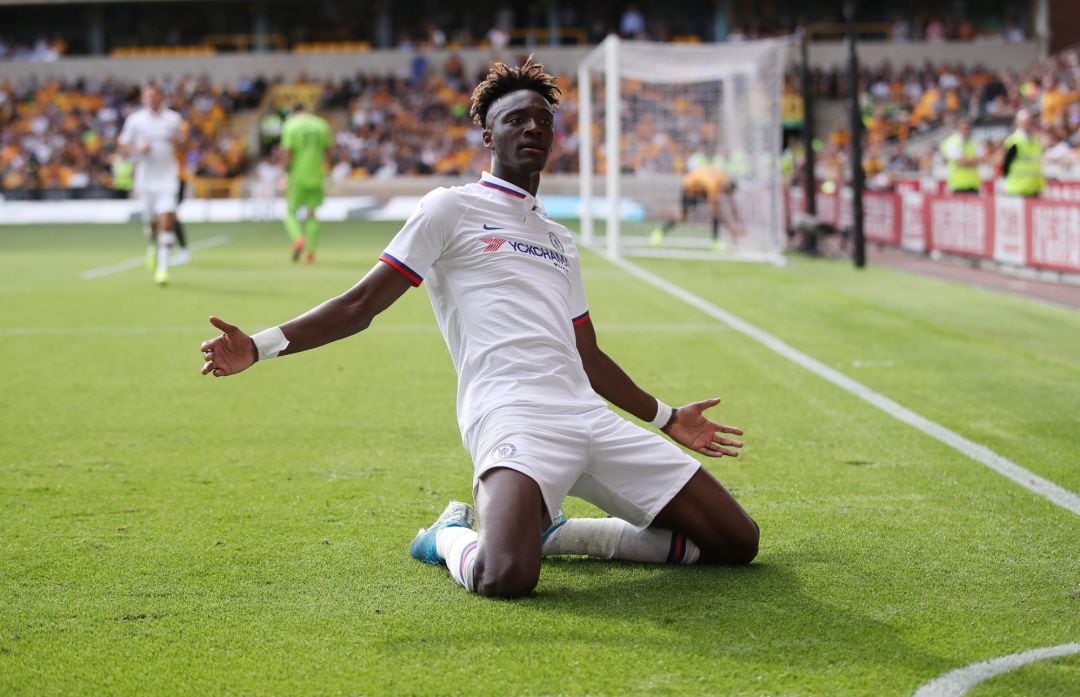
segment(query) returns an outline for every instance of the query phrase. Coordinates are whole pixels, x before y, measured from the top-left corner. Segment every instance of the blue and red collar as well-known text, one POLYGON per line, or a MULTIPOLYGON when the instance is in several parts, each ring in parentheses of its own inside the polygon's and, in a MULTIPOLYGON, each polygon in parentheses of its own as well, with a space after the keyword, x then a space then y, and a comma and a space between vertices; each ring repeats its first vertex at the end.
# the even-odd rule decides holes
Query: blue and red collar
POLYGON ((531 210, 535 209, 542 212, 543 210, 536 197, 520 187, 493 175, 489 172, 483 170, 479 183, 480 185, 513 197, 522 201, 526 210, 531 210))

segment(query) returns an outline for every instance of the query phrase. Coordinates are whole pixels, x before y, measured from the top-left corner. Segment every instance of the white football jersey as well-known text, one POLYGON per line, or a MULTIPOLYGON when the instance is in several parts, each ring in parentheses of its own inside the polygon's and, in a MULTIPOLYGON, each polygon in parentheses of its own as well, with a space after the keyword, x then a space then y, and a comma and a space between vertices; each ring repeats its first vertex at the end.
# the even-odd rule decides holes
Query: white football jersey
POLYGON ((457 187, 436 189, 425 196, 380 258, 419 286, 424 281, 458 376, 457 415, 463 437, 484 416, 500 406, 541 404, 563 413, 606 404, 591 388, 576 347, 574 327, 589 317, 576 246, 567 228, 547 218, 533 196, 508 182, 484 172, 481 181, 457 187))
POLYGON ((135 176, 135 186, 137 190, 158 190, 170 187, 176 187, 179 175, 179 166, 177 161, 175 144, 179 136, 182 124, 182 118, 178 112, 164 107, 156 113, 144 107, 132 113, 126 120, 117 141, 122 145, 138 148, 149 145, 149 152, 136 159, 135 176))

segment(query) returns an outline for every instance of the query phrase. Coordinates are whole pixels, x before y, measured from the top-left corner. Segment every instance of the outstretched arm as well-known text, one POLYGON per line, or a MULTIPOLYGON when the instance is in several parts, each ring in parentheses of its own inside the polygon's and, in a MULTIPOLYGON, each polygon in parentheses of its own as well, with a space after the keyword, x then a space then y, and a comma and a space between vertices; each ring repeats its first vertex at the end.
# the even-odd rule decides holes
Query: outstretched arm
MULTIPOLYGON (((585 371, 594 390, 610 402, 645 421, 651 421, 657 415, 658 401, 635 384, 616 362, 599 349, 591 320, 587 319, 575 328, 577 348, 585 371)), ((727 438, 724 434, 742 435, 743 431, 736 427, 713 423, 702 415, 705 410, 719 403, 720 399, 716 398, 686 405, 675 409, 667 423, 661 429, 675 441, 690 449, 712 457, 739 456, 736 449, 744 445, 741 441, 727 438)))
MULTIPOLYGON (((393 304, 412 284, 408 279, 382 262, 378 263, 364 278, 348 291, 327 301, 279 327, 289 344, 281 351, 281 355, 296 353, 314 348, 350 336, 367 328, 375 316, 393 304)), ((201 372, 219 377, 236 374, 251 366, 258 358, 257 350, 251 337, 236 327, 216 317, 211 317, 210 322, 224 333, 220 336, 203 342, 200 348, 205 362, 201 372)))

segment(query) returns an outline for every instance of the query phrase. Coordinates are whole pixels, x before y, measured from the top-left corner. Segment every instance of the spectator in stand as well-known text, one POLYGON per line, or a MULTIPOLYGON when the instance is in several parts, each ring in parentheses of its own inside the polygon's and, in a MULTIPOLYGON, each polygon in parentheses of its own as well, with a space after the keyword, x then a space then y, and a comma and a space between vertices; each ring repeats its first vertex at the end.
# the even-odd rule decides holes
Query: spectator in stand
POLYGON ((1024 29, 1019 25, 1015 19, 1010 17, 1004 23, 1001 34, 1001 38, 1007 42, 1014 43, 1026 41, 1026 35, 1024 29))
POLYGON ((496 11, 493 25, 488 31, 486 35, 486 39, 493 50, 500 51, 504 49, 508 46, 510 39, 510 32, 514 25, 514 11, 511 7, 503 6, 496 11))
POLYGON ((886 165, 885 171, 892 176, 903 174, 910 174, 918 171, 919 167, 918 162, 909 156, 903 143, 897 144, 889 161, 886 165))
POLYGON ((892 41, 899 43, 908 43, 912 41, 913 35, 913 30, 912 25, 909 19, 900 13, 894 17, 890 27, 890 33, 892 41))
POLYGON ((646 38, 646 22, 644 16, 634 3, 627 6, 620 19, 619 25, 619 29, 621 36, 628 39, 643 40, 646 38))
POLYGON ((438 50, 445 48, 447 41, 445 34, 432 19, 425 19, 422 25, 422 29, 425 45, 438 50))
POLYGON ((1048 146, 1045 152, 1044 157, 1046 163, 1069 167, 1080 161, 1080 153, 1070 140, 1065 129, 1060 127, 1055 127, 1047 130, 1048 146))
POLYGON ((942 43, 947 39, 945 23, 939 18, 934 16, 927 24, 925 30, 925 41, 932 43, 942 43))
POLYGON ((1065 114, 1067 107, 1080 97, 1076 91, 1068 89, 1061 85, 1054 73, 1049 73, 1043 77, 1042 86, 1042 93, 1040 97, 1040 122, 1045 127, 1065 127, 1065 114))

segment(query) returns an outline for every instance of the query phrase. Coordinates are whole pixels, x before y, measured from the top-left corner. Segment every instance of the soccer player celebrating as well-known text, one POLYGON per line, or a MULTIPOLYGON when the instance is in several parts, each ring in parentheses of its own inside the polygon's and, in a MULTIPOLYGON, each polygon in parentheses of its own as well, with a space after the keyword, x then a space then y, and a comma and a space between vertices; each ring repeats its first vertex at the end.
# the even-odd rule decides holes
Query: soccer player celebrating
POLYGON ((414 539, 409 553, 419 561, 446 565, 456 582, 483 596, 516 597, 530 593, 538 582, 542 555, 577 554, 647 562, 744 564, 758 552, 759 527, 731 496, 695 459, 666 439, 613 413, 602 397, 667 434, 675 442, 710 457, 738 456, 740 429, 711 422, 702 413, 720 401, 714 398, 673 409, 646 393, 599 347, 586 301, 576 248, 568 230, 546 216, 535 195, 552 146, 558 93, 552 77, 530 59, 518 69, 496 63, 474 92, 471 112, 491 153, 491 170, 476 183, 429 192, 365 277, 343 294, 286 323, 250 336, 215 316, 209 319, 223 334, 202 344, 203 374, 228 377, 261 360, 310 349, 362 331, 409 288, 424 281, 459 377, 457 412, 463 440, 474 462, 473 492, 477 510, 456 501, 414 539), (568 494, 590 501, 614 517, 565 519, 558 506, 568 494))
POLYGON ((155 281, 163 287, 168 281, 169 256, 177 241, 174 229, 175 224, 179 174, 177 157, 184 131, 184 123, 179 113, 164 106, 164 94, 159 86, 151 82, 144 86, 141 93, 142 107, 131 114, 125 121, 118 139, 119 155, 135 160, 135 191, 143 206, 146 220, 150 221, 148 262, 155 270, 155 281))
POLYGON ((285 122, 282 130, 281 149, 283 156, 283 168, 287 173, 287 210, 284 225, 292 243, 292 258, 295 263, 306 250, 305 260, 309 263, 313 262, 318 243, 319 225, 317 210, 324 200, 325 161, 327 152, 331 145, 331 130, 327 121, 316 115, 305 112, 302 104, 297 104, 292 115, 285 122), (306 218, 303 230, 296 214, 301 207, 305 208, 306 218))

